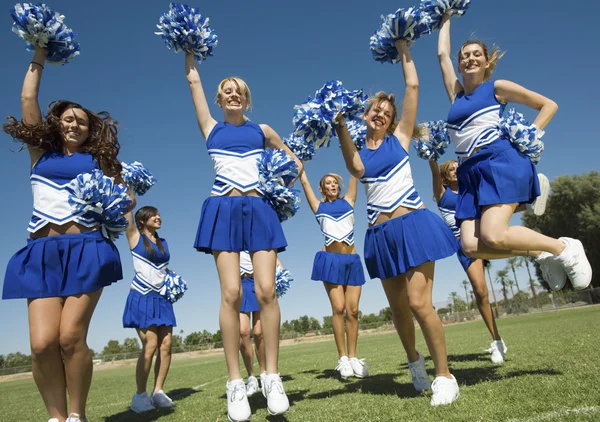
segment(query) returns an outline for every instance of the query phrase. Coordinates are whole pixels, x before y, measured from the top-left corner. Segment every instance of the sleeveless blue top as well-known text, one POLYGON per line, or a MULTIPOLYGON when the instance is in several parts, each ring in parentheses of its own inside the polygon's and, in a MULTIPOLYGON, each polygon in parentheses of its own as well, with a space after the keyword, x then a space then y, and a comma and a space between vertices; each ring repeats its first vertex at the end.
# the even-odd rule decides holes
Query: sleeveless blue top
POLYGON ((135 275, 132 282, 132 288, 143 294, 147 294, 151 291, 162 293, 165 278, 170 257, 167 241, 161 237, 160 239, 164 248, 165 252, 161 253, 159 246, 155 244, 144 234, 140 234, 140 238, 137 244, 131 251, 135 275), (154 255, 147 252, 144 246, 143 236, 147 239, 154 251, 154 255))
POLYGON ((332 202, 329 201, 321 202, 315 214, 315 216, 320 225, 322 233, 325 237, 325 245, 328 246, 335 241, 340 242, 344 242, 350 245, 354 245, 354 210, 350 204, 343 198, 339 198, 332 202))
POLYGON ((456 226, 455 216, 456 206, 458 198, 458 194, 452 191, 449 186, 445 186, 445 191, 438 203, 438 207, 445 223, 449 226, 453 233, 456 237, 460 236, 460 228, 456 226))
POLYGON ((414 186, 408 154, 395 136, 389 136, 384 139, 379 147, 373 151, 365 146, 360 150, 359 154, 365 169, 363 176, 360 180, 365 188, 367 199, 367 210, 369 223, 374 224, 381 212, 391 212, 399 206, 416 209, 424 205, 414 186))
POLYGON ((257 161, 265 147, 265 136, 260 126, 247 119, 242 125, 238 126, 219 121, 211 132, 207 140, 207 146, 209 155, 213 161, 216 177, 211 193, 215 195, 225 195, 234 188, 244 192, 258 189, 258 170, 257 161))
POLYGON ((74 214, 68 202, 68 198, 71 191, 69 185, 72 180, 82 173, 90 173, 94 170, 99 169, 99 165, 90 153, 75 153, 68 155, 61 151, 48 151, 36 162, 31 171, 30 178, 33 196, 33 215, 28 226, 28 231, 34 233, 49 223, 61 225, 74 221, 87 227, 92 227, 98 224, 92 219, 84 219, 78 214, 74 214))

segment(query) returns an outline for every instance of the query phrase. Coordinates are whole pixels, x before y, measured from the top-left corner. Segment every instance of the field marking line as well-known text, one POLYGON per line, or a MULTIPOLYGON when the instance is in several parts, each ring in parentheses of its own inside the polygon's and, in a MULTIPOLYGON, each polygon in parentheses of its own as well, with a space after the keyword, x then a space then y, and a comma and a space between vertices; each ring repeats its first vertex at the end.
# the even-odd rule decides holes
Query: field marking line
POLYGON ((577 408, 554 411, 550 412, 530 418, 525 419, 521 419, 517 418, 508 420, 507 422, 535 422, 555 420, 559 419, 565 416, 585 415, 589 415, 594 414, 600 412, 600 408, 595 406, 585 406, 577 408))

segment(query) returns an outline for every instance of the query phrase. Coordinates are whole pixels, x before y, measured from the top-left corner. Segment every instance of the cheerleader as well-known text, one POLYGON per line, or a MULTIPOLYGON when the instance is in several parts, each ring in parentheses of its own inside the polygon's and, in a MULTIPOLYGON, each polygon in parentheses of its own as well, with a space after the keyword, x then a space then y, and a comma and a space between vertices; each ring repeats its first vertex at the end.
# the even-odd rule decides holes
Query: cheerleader
POLYGON ((235 77, 226 78, 218 86, 216 102, 224 111, 223 122, 218 122, 211 116, 193 54, 186 53, 186 72, 201 132, 207 142, 208 152, 213 161, 216 177, 210 197, 203 204, 200 221, 194 246, 197 250, 213 255, 219 275, 221 290, 221 305, 219 317, 228 372, 227 392, 228 416, 232 421, 245 421, 251 416, 245 385, 241 376, 239 361, 241 282, 239 271, 241 250, 249 251, 254 270, 254 281, 257 299, 261 310, 261 320, 265 346, 266 376, 263 391, 267 399, 267 410, 273 415, 285 413, 289 408, 289 402, 284 390, 278 371, 280 312, 275 290, 275 277, 277 253, 285 250, 287 244, 276 212, 261 194, 259 188, 257 159, 266 147, 285 150, 297 163, 301 172, 302 164, 283 143, 278 134, 269 125, 252 123, 243 113, 251 106, 250 90, 242 79, 235 77))
POLYGON ((509 226, 509 221, 519 204, 530 203, 540 194, 539 184, 534 164, 507 139, 499 133, 499 122, 506 104, 512 102, 523 104, 539 111, 532 127, 541 137, 543 128, 548 124, 558 108, 556 102, 507 80, 490 81, 493 70, 502 55, 496 47, 489 52, 484 43, 477 41, 468 41, 461 46, 458 55, 458 70, 462 77, 462 84, 458 79, 450 58, 450 17, 444 14, 438 41, 438 57, 447 94, 452 104, 448 117, 448 127, 460 164, 457 171, 459 195, 456 206, 456 221, 461 230, 462 249, 468 257, 480 259, 500 259, 515 256, 531 256, 536 258, 545 279, 554 290, 564 287, 568 276, 575 290, 584 289, 591 283, 592 271, 581 241, 565 237, 555 239, 521 226, 509 226))
POLYGON ((354 208, 357 190, 357 179, 351 175, 346 195, 342 196, 341 188, 343 184, 342 178, 337 174, 329 173, 322 177, 319 184, 319 190, 322 196, 321 200, 317 199, 310 185, 306 172, 303 172, 300 179, 307 200, 319 223, 325 239, 324 250, 317 252, 314 262, 311 279, 323 282, 332 308, 332 320, 334 337, 338 351, 338 363, 337 368, 342 378, 354 376, 361 378, 369 376, 364 362, 356 357, 358 330, 358 309, 362 286, 365 282, 362 264, 354 245, 354 208))
POLYGON ((131 402, 130 409, 137 414, 156 408, 168 408, 174 406, 173 401, 163 392, 163 386, 170 367, 171 355, 172 332, 176 322, 172 304, 165 296, 165 280, 170 257, 169 249, 166 240, 158 236, 157 230, 161 228, 162 220, 157 209, 151 206, 144 206, 137 211, 134 218, 131 212, 126 214, 129 223, 126 233, 133 260, 135 273, 127 299, 123 316, 123 328, 136 328, 142 347, 136 367, 136 378, 137 390, 131 402), (154 386, 152 394, 149 398, 146 391, 148 378, 152 365, 152 359, 157 351, 154 386))
POLYGON ((69 202, 69 183, 80 174, 100 169, 107 175, 120 180, 121 165, 117 158, 120 146, 117 137, 117 125, 107 112, 95 113, 71 101, 56 101, 50 104, 47 116, 43 118, 38 101, 40 81, 48 51, 37 46, 33 58, 28 67, 21 94, 22 121, 11 117, 3 126, 4 131, 27 147, 31 161, 31 180, 33 195, 33 215, 28 227, 30 235, 26 246, 15 254, 8 263, 3 288, 3 299, 27 298, 33 376, 52 422, 74 421, 86 421, 86 403, 93 372, 92 355, 86 341, 90 321, 103 288, 121 279, 122 271, 119 253, 113 242, 104 237, 96 222, 72 211, 69 202), (67 406, 67 390, 69 394, 69 406, 67 406))
POLYGON ((406 87, 401 118, 396 125, 396 108, 393 95, 380 92, 369 100, 364 116, 367 127, 366 146, 359 152, 351 139, 342 115, 336 117, 336 128, 346 165, 350 173, 365 185, 369 226, 366 234, 364 250, 365 263, 371 278, 380 278, 392 312, 394 324, 405 349, 414 386, 419 391, 427 390, 431 386, 432 392, 431 405, 446 405, 457 399, 459 392, 457 381, 448 369, 444 332, 441 321, 432 304, 432 292, 435 261, 454 254, 457 249, 456 239, 440 217, 426 209, 414 187, 410 168, 408 151, 414 132, 418 101, 418 78, 415 66, 405 40, 399 40, 395 44, 404 74, 406 87), (432 385, 425 369, 424 357, 415 349, 415 331, 412 315, 414 315, 422 330, 435 367, 435 379, 432 385))

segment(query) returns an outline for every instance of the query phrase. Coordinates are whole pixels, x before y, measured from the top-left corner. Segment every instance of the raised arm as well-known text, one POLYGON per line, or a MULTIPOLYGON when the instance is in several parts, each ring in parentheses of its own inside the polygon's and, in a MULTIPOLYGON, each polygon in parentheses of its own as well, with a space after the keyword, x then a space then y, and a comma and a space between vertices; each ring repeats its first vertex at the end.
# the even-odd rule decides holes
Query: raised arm
POLYGON ((438 45, 438 56, 444 84, 450 102, 453 103, 457 93, 458 93, 464 90, 455 72, 455 69, 451 60, 450 53, 451 46, 450 39, 450 16, 446 14, 442 18, 442 24, 439 32, 438 45))
POLYGON ((310 206, 313 213, 316 213, 319 206, 320 202, 316 196, 310 184, 307 176, 305 171, 303 171, 300 176, 300 180, 307 200, 310 206))
POLYGON ((133 214, 133 210, 131 210, 124 215, 128 222, 128 226, 126 230, 126 234, 128 242, 130 249, 135 248, 140 238, 140 234, 137 228, 135 223, 133 214))
MULTIPOLYGON (((290 156, 295 161, 298 166, 299 175, 303 173, 303 169, 304 167, 302 161, 297 158, 292 152, 283 142, 279 135, 269 126, 265 124, 259 124, 264 133, 266 142, 266 146, 271 148, 284 150, 288 156, 290 156)), ((290 186, 294 184, 297 178, 290 183, 290 186)))
POLYGON ((358 180, 355 176, 350 176, 348 184, 348 188, 346 194, 344 198, 353 208, 354 206, 356 201, 357 191, 358 180))
POLYGON ((402 68, 406 87, 403 102, 401 116, 397 126, 394 131, 394 134, 398 139, 405 150, 409 152, 410 142, 412 138, 417 116, 419 83, 416 68, 405 40, 398 40, 395 44, 398 51, 400 60, 402 64, 402 68))
POLYGON ((494 82, 494 87, 496 96, 500 102, 505 103, 512 102, 525 105, 539 111, 534 123, 539 129, 543 129, 550 121, 558 109, 558 105, 554 101, 535 92, 527 89, 515 83, 505 80, 498 80, 494 82))
POLYGON ((430 159, 429 164, 432 175, 433 191, 436 202, 439 203, 445 191, 442 181, 440 170, 437 162, 430 159))
POLYGON ((349 134, 345 121, 341 113, 340 113, 334 118, 335 128, 339 140, 347 170, 348 170, 351 175, 359 179, 364 175, 364 166, 360 157, 357 149, 349 134))
MULTIPOLYGON (((29 65, 23 84, 21 96, 22 116, 23 122, 28 125, 42 125, 43 119, 38 100, 39 91, 42 73, 48 52, 44 49, 36 47, 33 59, 29 65)), ((38 161, 45 151, 42 149, 28 146, 28 150, 30 157, 32 166, 38 161)))
POLYGON ((210 111, 202 85, 196 62, 193 54, 185 52, 185 68, 187 80, 189 84, 199 126, 202 134, 205 139, 207 139, 212 130, 217 123, 215 119, 211 116, 210 111))

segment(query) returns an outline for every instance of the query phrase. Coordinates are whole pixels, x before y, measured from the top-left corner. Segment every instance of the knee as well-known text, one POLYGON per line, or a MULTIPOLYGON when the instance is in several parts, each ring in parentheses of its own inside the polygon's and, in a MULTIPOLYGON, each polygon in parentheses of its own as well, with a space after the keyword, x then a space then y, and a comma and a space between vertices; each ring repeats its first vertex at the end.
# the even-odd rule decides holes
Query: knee
POLYGON ((420 296, 414 297, 409 297, 409 304, 411 311, 415 316, 422 317, 427 316, 429 312, 433 311, 433 307, 431 302, 420 296))
POLYGON ((346 309, 346 317, 349 319, 355 320, 358 319, 358 306, 347 306, 346 309))
POLYGON ((259 326, 255 326, 254 331, 253 329, 253 334, 255 341, 258 340, 260 340, 259 341, 263 339, 263 335, 262 328, 259 326))
POLYGON ((158 345, 157 339, 153 337, 148 338, 147 336, 142 342, 142 353, 147 357, 152 358, 157 349, 158 345))
POLYGON ((473 256, 477 251, 477 242, 475 238, 469 238, 465 236, 461 238, 461 248, 465 255, 469 257, 473 257, 473 256))
POLYGON ((169 351, 170 352, 172 345, 172 341, 171 336, 165 336, 162 340, 160 344, 160 348, 161 352, 169 351))
POLYGON ((255 289, 257 300, 260 305, 267 305, 273 303, 276 299, 276 291, 274 285, 268 287, 260 286, 255 285, 255 289))
POLYGON ((344 317, 345 307, 343 304, 339 303, 332 303, 332 312, 334 317, 336 316, 340 317, 338 316, 344 317))
POLYGON ((59 338, 59 342, 61 351, 64 357, 67 358, 71 357, 77 351, 87 347, 85 340, 85 334, 78 330, 68 330, 65 332, 61 332, 59 338))
POLYGON ((484 243, 491 248, 496 249, 506 249, 505 232, 498 230, 487 230, 481 232, 481 238, 484 243))
POLYGON ((240 327, 240 337, 243 342, 250 341, 250 328, 248 327, 240 327))
POLYGON ((57 338, 32 338, 30 346, 31 346, 31 356, 32 360, 39 361, 43 361, 45 357, 57 352, 61 349, 57 338))
POLYGON ((222 288, 221 292, 222 296, 222 301, 229 306, 234 307, 236 303, 239 303, 242 295, 241 288, 239 285, 233 285, 222 288))
POLYGON ((487 287, 483 286, 474 286, 473 288, 473 292, 475 296, 477 301, 482 302, 488 301, 488 291, 487 287))

